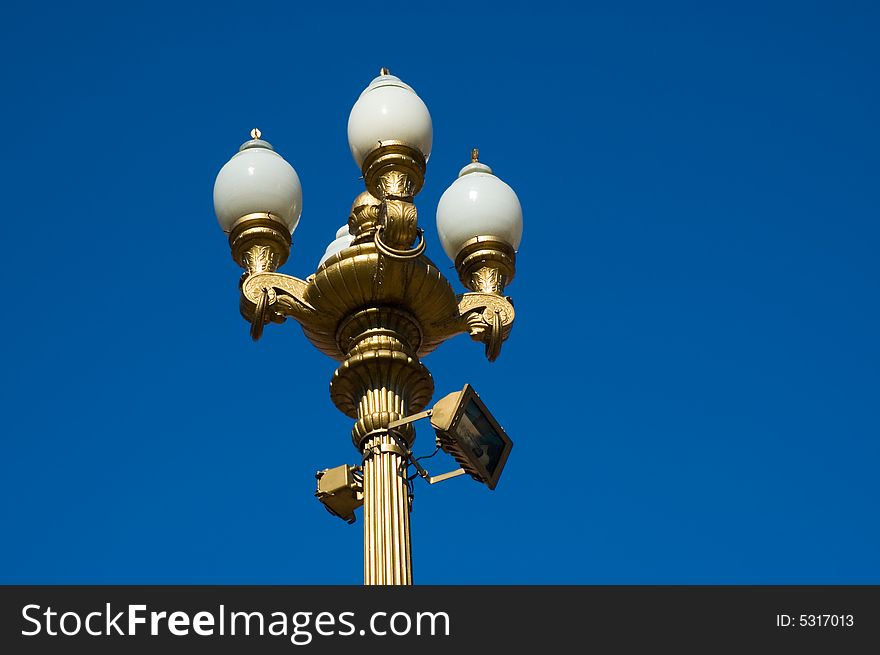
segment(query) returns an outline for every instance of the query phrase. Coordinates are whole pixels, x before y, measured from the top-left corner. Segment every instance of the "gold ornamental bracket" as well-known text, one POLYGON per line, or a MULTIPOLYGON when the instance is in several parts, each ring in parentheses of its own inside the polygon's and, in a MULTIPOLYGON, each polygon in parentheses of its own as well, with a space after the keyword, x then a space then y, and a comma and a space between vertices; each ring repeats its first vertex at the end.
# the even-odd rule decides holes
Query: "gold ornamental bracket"
POLYGON ((305 291, 308 285, 306 281, 287 275, 276 273, 262 272, 246 276, 243 280, 241 287, 242 299, 255 309, 265 289, 270 289, 278 296, 279 310, 285 316, 289 316, 298 320, 307 321, 315 315, 315 310, 305 299, 305 291))
POLYGON ((459 314, 465 330, 474 341, 484 343, 486 356, 490 362, 494 362, 499 356, 503 342, 507 340, 512 329, 515 313, 511 298, 492 293, 472 292, 459 296, 459 314))
MULTIPOLYGON (((503 295, 505 288, 514 277, 516 256, 514 248, 502 239, 490 235, 474 237, 463 244, 455 259, 455 267, 462 283, 470 292, 459 296, 459 314, 467 332, 473 340, 484 343, 488 361, 495 361, 500 354, 502 344, 509 337, 515 317, 512 299, 503 295)), ((475 149, 472 155, 475 161, 479 151, 475 149)))
POLYGON ((251 323, 251 336, 256 341, 261 337, 264 326, 270 322, 283 323, 286 318, 293 318, 304 326, 316 322, 318 313, 305 299, 305 293, 308 283, 295 277, 272 272, 258 272, 247 276, 242 280, 240 309, 243 317, 251 323))
MULTIPOLYGON (((413 201, 425 182, 426 158, 419 150, 399 141, 380 141, 375 149, 368 154, 362 163, 362 173, 367 191, 379 201, 378 212, 373 239, 376 246, 385 256, 400 259, 416 259, 426 250, 422 232, 418 225, 418 213, 413 201), (411 246, 416 239, 418 243, 415 247, 411 246)), ((368 225, 355 223, 352 227, 361 228, 368 225)), ((362 237, 362 232, 358 231, 355 238, 362 237)))

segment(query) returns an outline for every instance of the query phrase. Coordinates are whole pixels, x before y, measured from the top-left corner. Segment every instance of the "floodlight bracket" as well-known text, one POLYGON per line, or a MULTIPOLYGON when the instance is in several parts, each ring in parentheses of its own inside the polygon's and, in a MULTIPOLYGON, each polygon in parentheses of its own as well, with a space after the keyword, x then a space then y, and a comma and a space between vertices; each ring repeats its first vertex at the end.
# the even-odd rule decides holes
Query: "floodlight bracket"
MULTIPOLYGON (((378 448, 379 452, 393 452, 401 456, 416 468, 418 475, 432 485, 461 475, 467 472, 462 468, 433 477, 417 460, 403 437, 395 428, 400 427, 421 419, 431 417, 433 410, 427 410, 422 412, 400 419, 389 424, 387 428, 375 430, 367 434, 365 438, 371 436, 373 432, 380 433, 384 432, 391 436, 395 444, 380 444, 378 448)), ((371 452, 365 452, 364 458, 371 456, 371 452)))
POLYGON ((425 477, 429 484, 435 484, 452 478, 457 477, 466 473, 465 469, 461 468, 436 476, 425 477))
POLYGON ((388 430, 393 430, 394 428, 401 427, 422 419, 431 417, 433 414, 433 409, 429 409, 406 417, 404 417, 388 424, 388 430))

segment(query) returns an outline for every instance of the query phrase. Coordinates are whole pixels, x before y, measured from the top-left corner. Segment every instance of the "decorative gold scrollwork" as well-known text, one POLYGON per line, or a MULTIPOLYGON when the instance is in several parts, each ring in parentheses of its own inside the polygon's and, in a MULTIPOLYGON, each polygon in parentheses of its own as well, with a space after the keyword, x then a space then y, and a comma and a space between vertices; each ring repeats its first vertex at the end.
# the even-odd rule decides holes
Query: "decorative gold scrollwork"
POLYGON ((380 188, 383 193, 383 198, 390 200, 400 200, 411 201, 414 195, 416 183, 412 175, 404 171, 400 171, 390 170, 381 176, 378 183, 380 188))
POLYGON ((418 235, 418 213, 414 204, 403 200, 385 199, 380 206, 378 226, 383 226, 383 241, 394 248, 407 248, 418 235))
POLYGON ((489 361, 494 361, 498 358, 503 343, 509 335, 514 319, 514 311, 513 306, 509 299, 497 294, 477 292, 462 294, 459 303, 459 315, 472 339, 484 343, 486 348, 486 356, 489 361))
POLYGON ((290 316, 305 326, 319 320, 317 312, 304 298, 307 283, 296 278, 276 273, 261 272, 247 276, 243 279, 241 287, 242 297, 242 314, 251 321, 250 334, 255 341, 261 337, 264 326, 270 322, 282 323, 290 316))

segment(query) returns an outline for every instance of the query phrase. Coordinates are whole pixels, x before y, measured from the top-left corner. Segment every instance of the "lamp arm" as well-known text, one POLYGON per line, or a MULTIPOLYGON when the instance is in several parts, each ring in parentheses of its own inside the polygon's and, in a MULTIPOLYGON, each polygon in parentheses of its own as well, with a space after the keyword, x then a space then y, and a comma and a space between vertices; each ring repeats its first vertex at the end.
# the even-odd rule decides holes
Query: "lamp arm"
POLYGON ((305 327, 312 325, 319 321, 319 314, 305 299, 308 282, 294 277, 273 272, 259 272, 244 276, 241 285, 241 315, 252 324, 251 334, 255 341, 261 337, 263 326, 269 322, 282 323, 287 318, 292 318, 305 327))

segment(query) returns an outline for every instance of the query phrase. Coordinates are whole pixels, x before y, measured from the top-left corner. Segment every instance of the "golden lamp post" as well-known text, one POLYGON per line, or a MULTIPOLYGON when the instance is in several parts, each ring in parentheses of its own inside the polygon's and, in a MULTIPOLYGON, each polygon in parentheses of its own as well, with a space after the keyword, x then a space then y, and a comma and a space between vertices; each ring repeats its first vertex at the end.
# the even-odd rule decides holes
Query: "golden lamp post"
POLYGON ((355 509, 363 505, 365 584, 412 584, 409 465, 431 483, 466 472, 493 489, 513 444, 469 385, 447 396, 426 411, 434 391, 433 378, 420 360, 447 339, 464 332, 483 344, 489 361, 496 360, 514 322, 514 308, 503 292, 515 273, 515 254, 522 234, 522 211, 515 192, 472 152, 472 159, 442 196, 437 207, 437 233, 467 292, 457 295, 438 267, 425 256, 425 240, 413 201, 423 185, 432 143, 432 121, 426 106, 412 88, 384 69, 359 96, 349 116, 348 135, 351 150, 367 188, 355 199, 346 226, 339 230, 313 274, 303 280, 276 272, 289 256, 292 235, 301 214, 301 186, 296 172, 256 130, 217 175, 213 204, 221 227, 228 233, 233 259, 245 270, 240 282, 240 308, 255 341, 267 325, 294 318, 314 347, 340 363, 330 382, 330 397, 338 409, 355 420, 351 439, 362 456, 361 466, 346 465, 318 472, 318 497, 332 513, 353 523, 355 509), (411 454, 415 436, 412 421, 430 417, 438 445, 460 462, 462 469, 432 478, 411 454))

